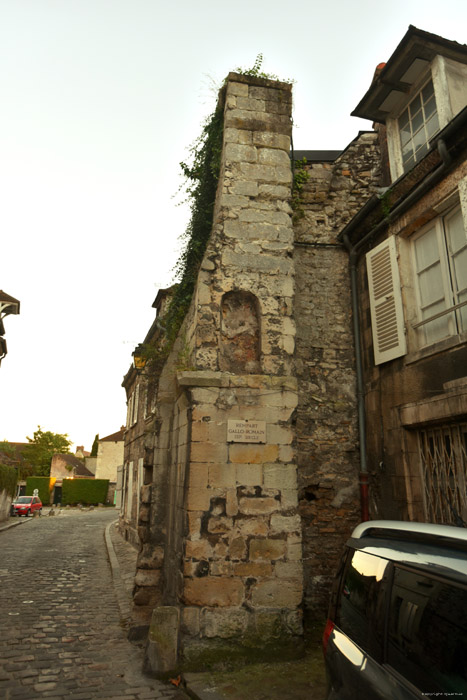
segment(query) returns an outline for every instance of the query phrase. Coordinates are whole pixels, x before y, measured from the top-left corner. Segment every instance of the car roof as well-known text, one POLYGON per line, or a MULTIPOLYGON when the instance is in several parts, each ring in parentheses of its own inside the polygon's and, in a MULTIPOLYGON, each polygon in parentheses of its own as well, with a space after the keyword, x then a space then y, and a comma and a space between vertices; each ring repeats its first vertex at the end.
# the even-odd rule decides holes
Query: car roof
POLYGON ((356 527, 348 544, 355 549, 393 561, 415 567, 429 573, 448 576, 466 584, 467 580, 467 530, 450 526, 425 523, 390 521, 369 521, 356 527))
POLYGON ((467 529, 448 525, 444 525, 428 523, 382 520, 377 520, 360 523, 354 530, 352 534, 352 538, 387 536, 397 535, 405 539, 411 540, 414 534, 420 535, 427 540, 436 541, 444 538, 457 540, 467 542, 467 529))

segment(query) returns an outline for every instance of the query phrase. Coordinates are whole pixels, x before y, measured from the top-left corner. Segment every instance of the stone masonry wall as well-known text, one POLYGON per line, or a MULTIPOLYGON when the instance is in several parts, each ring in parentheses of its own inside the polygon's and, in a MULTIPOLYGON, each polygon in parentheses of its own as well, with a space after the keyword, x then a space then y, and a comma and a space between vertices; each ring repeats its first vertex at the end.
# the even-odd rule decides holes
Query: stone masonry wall
POLYGON ((145 529, 147 559, 138 561, 142 569, 149 560, 151 544, 158 547, 164 561, 154 562, 161 597, 153 612, 149 634, 148 657, 150 668, 158 674, 178 666, 198 668, 237 655, 249 657, 294 654, 300 649, 303 589, 300 520, 297 509, 297 470, 293 445, 297 384, 293 374, 293 355, 295 351, 293 233, 290 204, 291 171, 289 155, 291 126, 291 85, 230 73, 224 93, 224 143, 213 227, 192 302, 178 339, 189 349, 191 370, 177 371, 176 348, 163 370, 159 384, 151 507, 148 525, 145 529), (229 421, 261 425, 260 443, 255 438, 228 436, 229 421))
POLYGON ((297 414, 297 454, 300 510, 303 526, 305 585, 305 608, 312 617, 320 619, 327 611, 330 586, 343 546, 353 527, 361 519, 358 487, 359 451, 356 406, 354 343, 351 322, 351 301, 347 251, 337 242, 337 235, 373 193, 380 182, 378 136, 373 133, 361 133, 333 163, 314 163, 307 166, 310 178, 305 186, 302 197, 302 216, 296 217, 295 230, 295 259, 296 281, 295 316, 297 327, 296 369, 299 391, 297 414))

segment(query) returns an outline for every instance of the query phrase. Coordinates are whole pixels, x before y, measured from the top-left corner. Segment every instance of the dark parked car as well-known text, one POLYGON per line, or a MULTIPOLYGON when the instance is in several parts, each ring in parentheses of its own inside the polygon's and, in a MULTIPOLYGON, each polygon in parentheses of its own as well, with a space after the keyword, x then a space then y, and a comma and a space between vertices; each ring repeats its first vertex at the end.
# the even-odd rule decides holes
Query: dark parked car
POLYGON ((20 496, 14 500, 11 506, 11 516, 17 516, 26 515, 24 516, 32 515, 36 512, 38 512, 40 516, 42 513, 42 502, 38 497, 34 496, 20 496))
POLYGON ((327 700, 407 700, 450 696, 467 698, 467 530, 451 526, 387 521, 372 521, 357 526, 347 544, 335 581, 323 641, 328 687, 327 700))

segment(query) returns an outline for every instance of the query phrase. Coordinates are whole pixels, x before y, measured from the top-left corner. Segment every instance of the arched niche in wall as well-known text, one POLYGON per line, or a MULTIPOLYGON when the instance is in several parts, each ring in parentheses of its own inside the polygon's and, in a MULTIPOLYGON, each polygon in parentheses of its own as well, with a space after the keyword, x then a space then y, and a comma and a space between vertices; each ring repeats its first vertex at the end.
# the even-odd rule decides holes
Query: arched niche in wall
POLYGON ((254 294, 244 291, 231 291, 223 295, 221 306, 221 332, 220 355, 220 370, 239 374, 260 372, 260 326, 258 308, 258 300, 254 294))

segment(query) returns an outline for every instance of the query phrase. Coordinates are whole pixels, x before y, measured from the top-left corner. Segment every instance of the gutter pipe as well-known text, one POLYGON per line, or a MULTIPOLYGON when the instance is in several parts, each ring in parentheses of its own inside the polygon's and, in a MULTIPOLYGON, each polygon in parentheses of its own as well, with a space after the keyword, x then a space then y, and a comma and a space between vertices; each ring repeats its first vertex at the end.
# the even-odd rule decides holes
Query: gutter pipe
MULTIPOLYGON (((428 176, 406 197, 401 201, 374 227, 357 242, 352 245, 349 235, 367 215, 371 211, 379 204, 381 198, 377 196, 370 198, 339 236, 347 250, 349 254, 349 264, 351 288, 351 304, 352 310, 357 382, 357 407, 360 450, 360 471, 359 476, 361 511, 362 522, 369 521, 369 498, 366 431, 366 419, 361 342, 361 332, 358 301, 357 263, 363 248, 378 232, 389 224, 423 196, 445 173, 453 161, 448 151, 444 138, 459 127, 455 119, 443 132, 443 138, 439 137, 435 143, 443 163, 428 176)), ((464 109, 463 118, 459 120, 461 124, 467 121, 467 113, 464 109)))

